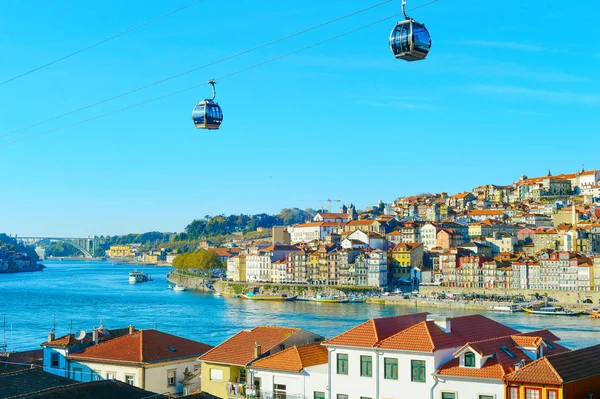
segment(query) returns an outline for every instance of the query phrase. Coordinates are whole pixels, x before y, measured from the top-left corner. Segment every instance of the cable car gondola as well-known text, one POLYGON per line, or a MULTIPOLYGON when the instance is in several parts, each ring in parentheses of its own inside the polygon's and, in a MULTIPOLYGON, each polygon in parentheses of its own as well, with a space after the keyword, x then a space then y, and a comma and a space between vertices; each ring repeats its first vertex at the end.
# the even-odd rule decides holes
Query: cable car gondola
POLYGON ((424 24, 415 21, 407 15, 405 10, 406 0, 402 1, 402 11, 406 20, 397 23, 390 35, 389 41, 390 47, 396 58, 408 61, 416 61, 425 59, 431 48, 431 38, 424 24))
POLYGON ((211 99, 206 99, 196 104, 192 112, 192 118, 196 128, 201 129, 218 130, 223 120, 223 114, 219 105, 214 100, 216 95, 215 86, 216 83, 213 79, 208 82, 212 87, 212 91, 213 95, 211 99))

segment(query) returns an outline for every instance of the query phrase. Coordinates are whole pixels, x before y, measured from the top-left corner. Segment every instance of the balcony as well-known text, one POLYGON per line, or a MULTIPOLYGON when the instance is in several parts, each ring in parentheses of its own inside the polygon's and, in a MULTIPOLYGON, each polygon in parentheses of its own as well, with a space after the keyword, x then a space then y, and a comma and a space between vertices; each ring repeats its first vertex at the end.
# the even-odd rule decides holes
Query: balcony
POLYGON ((296 399, 305 399, 305 395, 297 393, 295 394, 288 393, 284 391, 267 391, 258 389, 258 390, 247 386, 244 384, 235 383, 231 383, 231 393, 228 389, 228 398, 231 399, 296 399))

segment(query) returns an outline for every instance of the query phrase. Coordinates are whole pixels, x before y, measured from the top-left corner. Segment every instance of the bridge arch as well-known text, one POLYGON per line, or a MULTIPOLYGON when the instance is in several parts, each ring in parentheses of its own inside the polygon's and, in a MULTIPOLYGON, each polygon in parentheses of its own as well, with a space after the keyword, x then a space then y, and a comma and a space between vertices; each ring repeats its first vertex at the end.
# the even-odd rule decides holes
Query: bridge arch
POLYGON ((67 238, 41 238, 36 241, 32 240, 28 240, 27 244, 31 245, 44 244, 48 244, 52 242, 60 242, 71 245, 78 250, 87 258, 93 258, 93 255, 85 248, 79 244, 75 241, 67 238))

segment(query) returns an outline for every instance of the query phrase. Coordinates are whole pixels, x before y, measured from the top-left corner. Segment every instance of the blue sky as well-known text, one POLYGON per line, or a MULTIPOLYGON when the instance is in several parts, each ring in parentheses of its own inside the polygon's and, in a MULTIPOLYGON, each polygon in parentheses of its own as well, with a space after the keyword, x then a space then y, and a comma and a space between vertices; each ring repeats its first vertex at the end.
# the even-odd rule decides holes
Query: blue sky
MULTIPOLYGON (((600 8, 595 2, 442 0, 410 14, 426 24, 433 38, 433 48, 425 62, 407 63, 394 59, 387 43, 394 19, 218 82, 217 98, 226 116, 220 131, 195 130, 189 117, 194 103, 210 94, 207 86, 77 126, 0 148, 3 182, 0 194, 0 231, 25 235, 88 235, 151 231, 180 231, 193 219, 209 214, 277 212, 284 207, 320 207, 328 197, 363 206, 421 192, 458 192, 484 183, 509 184, 521 176, 575 171, 579 167, 600 168, 598 127, 600 120, 600 31, 595 20, 600 8)), ((302 4, 269 0, 260 2, 203 0, 199 4, 38 72, 0 87, 0 135, 377 3, 373 1, 305 0, 302 4)), ((0 77, 1 81, 190 2, 147 0, 141 8, 138 3, 109 0, 94 3, 66 0, 58 2, 6 0, 0 14, 0 77)), ((400 11, 400 0, 395 1, 323 28, 47 124, 0 139, 0 145, 69 124, 218 77, 393 14, 400 11)), ((409 8, 422 3, 409 0, 409 8)))

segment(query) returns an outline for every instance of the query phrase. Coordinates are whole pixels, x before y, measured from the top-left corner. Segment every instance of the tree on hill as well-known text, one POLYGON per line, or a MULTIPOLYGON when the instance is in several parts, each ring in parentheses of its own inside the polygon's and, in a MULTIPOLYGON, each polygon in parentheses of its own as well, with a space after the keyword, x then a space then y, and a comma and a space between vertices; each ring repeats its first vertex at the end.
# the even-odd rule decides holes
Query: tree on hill
POLYGON ((209 273, 214 269, 224 270, 224 264, 220 260, 218 255, 214 251, 208 250, 201 250, 195 252, 180 254, 173 261, 173 266, 181 270, 190 269, 198 270, 209 273))

